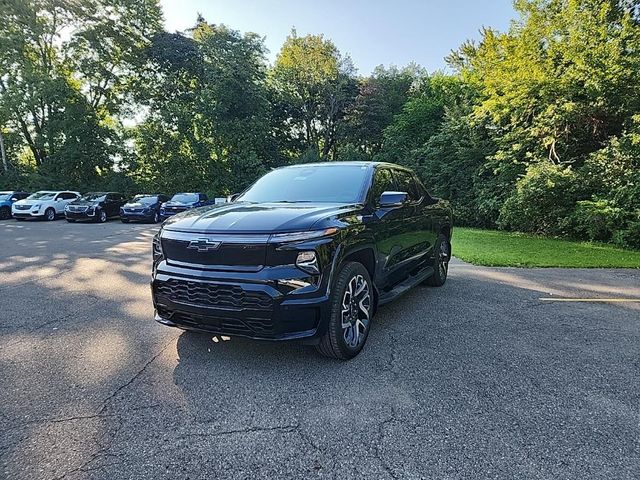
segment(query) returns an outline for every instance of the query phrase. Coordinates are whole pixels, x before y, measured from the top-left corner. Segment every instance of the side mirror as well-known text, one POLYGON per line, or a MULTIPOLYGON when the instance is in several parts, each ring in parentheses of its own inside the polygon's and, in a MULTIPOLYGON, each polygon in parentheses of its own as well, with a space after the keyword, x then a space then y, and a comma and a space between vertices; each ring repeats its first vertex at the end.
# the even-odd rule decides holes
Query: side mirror
POLYGON ((9 201, 13 202, 18 201, 18 198, 17 197, 13 197, 9 199, 11 200, 9 201))
POLYGON ((395 208, 403 206, 407 201, 409 195, 405 192, 385 191, 380 197, 378 204, 380 208, 395 208))

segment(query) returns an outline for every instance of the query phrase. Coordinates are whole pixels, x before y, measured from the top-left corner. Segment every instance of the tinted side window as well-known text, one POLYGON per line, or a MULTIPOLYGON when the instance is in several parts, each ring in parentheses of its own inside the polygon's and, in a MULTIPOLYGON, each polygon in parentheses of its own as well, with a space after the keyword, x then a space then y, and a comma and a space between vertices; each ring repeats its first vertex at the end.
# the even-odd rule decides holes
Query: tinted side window
POLYGON ((201 202, 205 202, 208 201, 208 196, 205 194, 201 194, 200 196, 200 200, 201 202))
POLYGON ((414 179, 412 174, 410 172, 403 170, 395 170, 394 173, 395 178, 398 185, 398 190, 408 193, 409 199, 411 201, 418 201, 422 196, 414 179))
POLYGON ((372 196, 373 202, 377 204, 379 200, 381 195, 386 191, 396 191, 396 187, 392 173, 390 169, 386 168, 381 168, 376 170, 372 189, 372 196))
POLYGON ((64 192, 66 193, 62 193, 57 197, 66 200, 72 199, 76 199, 78 197, 74 194, 69 192, 64 192))

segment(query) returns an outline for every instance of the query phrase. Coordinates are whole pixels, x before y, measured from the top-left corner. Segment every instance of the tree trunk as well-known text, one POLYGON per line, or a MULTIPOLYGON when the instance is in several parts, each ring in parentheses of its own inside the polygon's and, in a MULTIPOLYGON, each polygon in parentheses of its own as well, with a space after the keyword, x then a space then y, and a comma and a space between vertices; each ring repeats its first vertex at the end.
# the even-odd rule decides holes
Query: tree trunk
POLYGON ((8 163, 7 161, 3 135, 1 129, 0 130, 0 154, 2 161, 2 165, 5 173, 9 172, 8 171, 8 163))

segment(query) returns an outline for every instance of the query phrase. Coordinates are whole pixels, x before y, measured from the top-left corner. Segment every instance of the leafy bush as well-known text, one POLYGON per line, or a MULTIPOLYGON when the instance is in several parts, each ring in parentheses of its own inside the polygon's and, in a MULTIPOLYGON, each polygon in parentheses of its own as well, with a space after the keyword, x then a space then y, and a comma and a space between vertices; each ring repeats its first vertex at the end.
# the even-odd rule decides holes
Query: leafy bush
POLYGON ((573 211, 580 194, 575 172, 570 168, 565 168, 546 161, 530 166, 524 176, 518 180, 515 190, 507 199, 501 208, 498 225, 503 228, 543 234, 562 235, 569 233, 569 218, 573 211))
POLYGON ((616 231, 613 236, 613 242, 624 247, 631 248, 640 249, 640 210, 635 215, 636 219, 627 223, 626 228, 616 231))
POLYGON ((586 200, 582 201, 578 201, 575 209, 571 217, 574 231, 579 237, 588 239, 592 241, 599 241, 606 242, 611 240, 613 235, 620 227, 624 220, 625 214, 624 210, 616 206, 609 200, 586 200))

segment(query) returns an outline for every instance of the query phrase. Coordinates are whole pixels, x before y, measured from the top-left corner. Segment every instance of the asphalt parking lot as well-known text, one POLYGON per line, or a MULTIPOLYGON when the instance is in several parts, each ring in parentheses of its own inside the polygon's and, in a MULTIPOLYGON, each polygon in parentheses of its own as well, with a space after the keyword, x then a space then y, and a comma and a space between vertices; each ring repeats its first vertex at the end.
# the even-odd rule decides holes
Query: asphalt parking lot
POLYGON ((311 347, 223 339, 171 329, 154 323, 149 288, 150 240, 157 226, 141 225, 0 221, 0 477, 9 479, 230 478, 429 478, 636 479, 640 477, 640 302, 557 302, 540 298, 640 298, 640 271, 482 268, 454 261, 447 284, 441 289, 418 288, 379 311, 363 353, 347 363, 320 358, 311 347))

